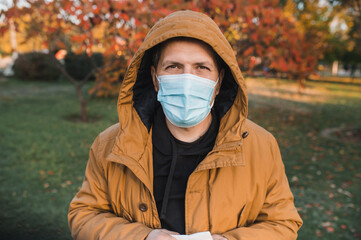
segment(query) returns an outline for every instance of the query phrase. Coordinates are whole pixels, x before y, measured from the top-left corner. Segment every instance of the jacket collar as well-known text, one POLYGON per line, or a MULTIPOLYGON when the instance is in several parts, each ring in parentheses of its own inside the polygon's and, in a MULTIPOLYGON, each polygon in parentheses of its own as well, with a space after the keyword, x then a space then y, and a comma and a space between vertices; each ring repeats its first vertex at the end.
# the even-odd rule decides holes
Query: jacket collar
MULTIPOLYGON (((153 147, 152 142, 152 128, 149 133, 144 129, 147 134, 142 134, 137 136, 144 136, 143 141, 138 141, 140 144, 136 146, 136 151, 124 152, 125 147, 121 148, 122 136, 127 135, 120 130, 111 153, 107 156, 106 160, 112 162, 118 163, 123 165, 130 169, 146 186, 152 193, 153 189, 153 167, 152 154, 153 147)), ((227 131, 225 135, 227 139, 222 139, 220 133, 218 136, 214 148, 196 168, 195 172, 223 167, 242 166, 246 165, 244 157, 243 146, 243 139, 241 136, 245 119, 245 117, 241 122, 240 126, 235 126, 227 131)), ((134 137, 138 135, 131 134, 133 139, 138 139, 134 137)), ((221 123, 226 120, 226 119, 222 119, 221 123)))

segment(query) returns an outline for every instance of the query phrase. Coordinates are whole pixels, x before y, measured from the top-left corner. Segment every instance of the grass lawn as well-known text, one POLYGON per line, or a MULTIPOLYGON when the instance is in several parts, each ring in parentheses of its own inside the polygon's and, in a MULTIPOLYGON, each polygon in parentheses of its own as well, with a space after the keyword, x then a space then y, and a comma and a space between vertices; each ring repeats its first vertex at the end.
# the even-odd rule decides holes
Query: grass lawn
MULTIPOLYGON (((23 82, 11 79, 7 81, 0 81, 0 239, 71 239, 67 224, 67 212, 69 203, 81 184, 88 156, 90 145, 100 131, 117 122, 116 99, 103 99, 91 101, 88 108, 91 115, 101 116, 101 120, 91 123, 81 123, 69 122, 63 117, 78 112, 79 108, 75 93, 71 85, 66 82, 45 83, 23 82)), ((299 233, 299 239, 309 240, 316 239, 359 239, 361 232, 360 224, 361 182, 361 154, 360 141, 352 141, 351 133, 341 140, 335 139, 332 134, 325 134, 324 130, 334 128, 361 128, 361 87, 342 84, 307 82, 307 88, 302 95, 297 94, 297 87, 294 83, 282 80, 262 79, 247 79, 250 94, 249 118, 273 133, 279 142, 291 187, 295 197, 295 203, 305 223, 299 233)))

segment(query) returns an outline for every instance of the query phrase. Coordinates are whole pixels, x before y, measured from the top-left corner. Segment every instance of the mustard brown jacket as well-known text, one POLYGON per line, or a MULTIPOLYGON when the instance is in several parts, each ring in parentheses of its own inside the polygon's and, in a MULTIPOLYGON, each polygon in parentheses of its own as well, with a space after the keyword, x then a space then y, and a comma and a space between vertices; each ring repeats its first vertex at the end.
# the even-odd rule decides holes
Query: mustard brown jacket
POLYGON ((297 232, 302 223, 294 204, 277 143, 273 136, 264 129, 247 119, 247 96, 245 84, 232 49, 217 25, 206 15, 189 11, 180 11, 170 15, 154 25, 132 60, 122 84, 117 105, 119 117, 119 122, 98 135, 92 145, 83 183, 79 191, 71 202, 68 217, 70 229, 74 239, 101 239, 105 240, 122 239, 145 239, 151 230, 161 227, 153 192, 152 116, 158 103, 150 75, 152 47, 170 38, 182 36, 199 39, 210 45, 225 62, 226 71, 220 92, 214 104, 215 110, 221 119, 218 135, 213 149, 197 167, 188 179, 185 200, 185 228, 186 234, 205 231, 220 234, 229 239, 250 240, 262 239, 275 240, 288 240, 297 238, 297 232))

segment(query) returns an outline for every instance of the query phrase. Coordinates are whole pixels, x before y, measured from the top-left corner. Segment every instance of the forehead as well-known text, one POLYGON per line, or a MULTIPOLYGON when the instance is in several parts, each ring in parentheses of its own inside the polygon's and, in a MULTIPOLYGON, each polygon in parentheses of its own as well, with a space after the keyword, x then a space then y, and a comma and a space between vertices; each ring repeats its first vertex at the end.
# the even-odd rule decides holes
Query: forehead
POLYGON ((160 49, 160 62, 164 61, 169 59, 168 58, 183 60, 203 61, 210 60, 214 64, 216 64, 215 57, 215 53, 213 49, 207 44, 202 41, 196 39, 188 38, 183 38, 179 39, 171 39, 165 42, 160 49))

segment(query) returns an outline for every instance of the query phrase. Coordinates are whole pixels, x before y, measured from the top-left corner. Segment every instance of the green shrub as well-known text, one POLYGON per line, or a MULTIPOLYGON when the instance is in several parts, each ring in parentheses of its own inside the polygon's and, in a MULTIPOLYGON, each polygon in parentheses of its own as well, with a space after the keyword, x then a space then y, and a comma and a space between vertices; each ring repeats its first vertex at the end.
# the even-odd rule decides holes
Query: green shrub
MULTIPOLYGON (((103 65, 103 57, 101 53, 93 53, 91 57, 90 57, 85 53, 79 54, 75 54, 71 52, 66 55, 65 59, 65 66, 66 70, 71 76, 77 80, 81 80, 85 78, 85 76, 87 76, 89 72, 93 70, 94 67, 99 67, 103 65)), ((95 79, 94 75, 90 78, 93 80, 95 79)))
POLYGON ((15 76, 23 80, 34 80, 51 81, 58 80, 61 73, 54 65, 50 60, 49 55, 45 53, 37 52, 30 52, 28 53, 20 54, 13 64, 13 69, 15 76))

